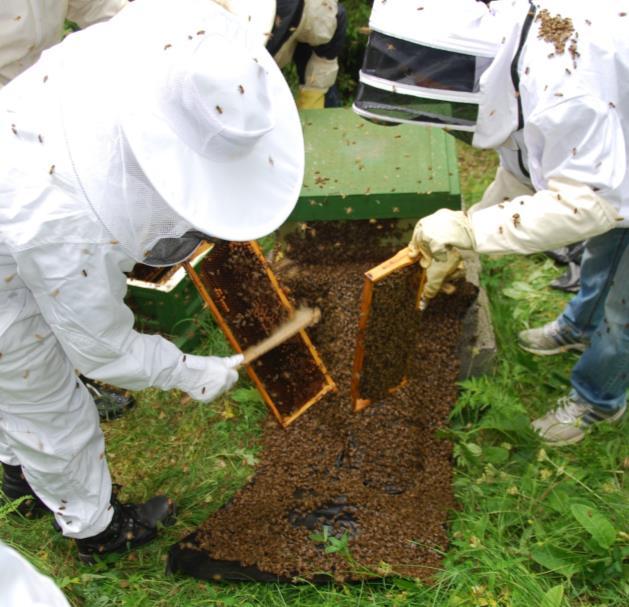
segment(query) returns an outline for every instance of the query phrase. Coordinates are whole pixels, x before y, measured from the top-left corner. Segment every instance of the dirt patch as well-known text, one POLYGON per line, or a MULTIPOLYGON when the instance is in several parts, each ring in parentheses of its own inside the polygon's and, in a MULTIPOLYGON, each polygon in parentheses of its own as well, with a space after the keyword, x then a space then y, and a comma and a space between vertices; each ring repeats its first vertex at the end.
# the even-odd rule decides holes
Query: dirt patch
MULTIPOLYGON (((457 396, 456 380, 460 364, 456 356, 462 317, 476 294, 476 288, 464 282, 453 296, 439 296, 423 314, 414 354, 408 373, 410 381, 394 395, 388 395, 360 413, 353 413, 349 394, 360 298, 364 272, 396 251, 381 251, 382 257, 357 260, 356 251, 334 246, 335 235, 330 236, 328 256, 319 245, 310 248, 312 259, 304 248, 300 248, 298 272, 293 267, 284 284, 297 304, 320 305, 323 314, 320 323, 309 331, 340 391, 327 396, 285 431, 271 418, 267 419, 262 440, 263 448, 255 476, 230 502, 211 516, 196 532, 172 548, 170 568, 207 579, 231 578, 242 579, 316 579, 323 573, 341 582, 391 572, 428 580, 441 563, 441 554, 447 547, 446 515, 455 506, 452 491, 451 444, 436 437, 436 431, 447 423, 447 416, 457 396), (319 537, 325 535, 348 539, 348 552, 325 552, 330 545, 319 537)), ((369 251, 369 240, 363 237, 350 248, 369 251)))

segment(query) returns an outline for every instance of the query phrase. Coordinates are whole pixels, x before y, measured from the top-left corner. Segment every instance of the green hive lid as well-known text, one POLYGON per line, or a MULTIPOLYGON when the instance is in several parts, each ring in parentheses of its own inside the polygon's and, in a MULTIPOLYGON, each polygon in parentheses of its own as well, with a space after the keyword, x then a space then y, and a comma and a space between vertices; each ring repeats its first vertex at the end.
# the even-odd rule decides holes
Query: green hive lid
POLYGON ((306 148, 306 167, 303 186, 297 206, 289 219, 295 221, 384 218, 417 218, 429 214, 442 207, 460 210, 461 200, 454 138, 440 129, 406 125, 387 127, 374 124, 361 118, 347 108, 340 109, 310 110, 301 112, 306 148))

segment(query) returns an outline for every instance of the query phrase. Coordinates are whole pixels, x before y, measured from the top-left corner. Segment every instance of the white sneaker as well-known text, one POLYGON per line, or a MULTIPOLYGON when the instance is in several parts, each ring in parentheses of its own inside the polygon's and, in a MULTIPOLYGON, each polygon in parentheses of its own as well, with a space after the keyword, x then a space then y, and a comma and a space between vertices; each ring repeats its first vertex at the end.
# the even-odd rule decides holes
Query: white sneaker
POLYGON ((626 404, 618 411, 607 416, 599 409, 573 395, 568 395, 557 400, 557 408, 532 422, 532 427, 541 437, 548 446, 560 446, 577 443, 583 439, 588 428, 596 423, 605 422, 616 423, 622 418, 626 410, 626 404))
POLYGON ((557 321, 553 321, 541 327, 531 329, 522 331, 518 334, 518 342, 521 348, 534 354, 541 355, 551 355, 571 350, 584 351, 587 345, 583 340, 574 337, 571 331, 566 328, 561 328, 557 321))

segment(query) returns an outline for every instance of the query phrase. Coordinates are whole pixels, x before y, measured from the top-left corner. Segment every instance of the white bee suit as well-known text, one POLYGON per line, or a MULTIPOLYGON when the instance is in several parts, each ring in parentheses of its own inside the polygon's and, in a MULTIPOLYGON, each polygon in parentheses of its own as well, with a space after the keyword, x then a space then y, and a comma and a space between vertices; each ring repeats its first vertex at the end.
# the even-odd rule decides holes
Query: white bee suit
POLYGON ((42 51, 59 42, 63 32, 65 18, 77 23, 82 28, 112 17, 127 4, 127 0, 1 0, 0 5, 0 88, 38 60, 42 51))
POLYGON ((19 553, 0 542, 0 587, 2 591, 0 595, 0 607, 69 607, 69 604, 62 592, 51 579, 41 574, 25 559, 19 553))
POLYGON ((163 238, 177 238, 192 227, 210 235, 231 240, 255 239, 277 228, 296 204, 303 173, 303 141, 294 101, 278 67, 259 44, 250 46, 241 22, 207 0, 136 0, 115 18, 75 34, 43 54, 39 62, 0 91, 0 461, 21 466, 30 485, 55 514, 65 536, 82 539, 100 533, 112 519, 109 504, 111 485, 97 411, 77 373, 125 388, 180 388, 197 400, 209 401, 233 385, 242 356, 221 358, 184 355, 174 344, 157 335, 144 335, 133 330, 134 315, 124 303, 127 273, 163 238), (219 47, 228 50, 229 61, 215 52, 219 47))
POLYGON ((517 62, 519 81, 519 96, 522 104, 521 123, 518 124, 518 97, 510 74, 511 64, 517 52, 523 26, 527 18, 528 2, 520 0, 520 16, 493 63, 481 79, 482 101, 473 145, 480 147, 506 148, 506 157, 513 159, 512 147, 522 148, 535 196, 519 196, 498 208, 472 214, 472 224, 476 239, 485 252, 515 251, 525 253, 553 248, 603 233, 613 227, 629 227, 629 175, 627 171, 629 148, 629 50, 626 35, 626 18, 619 17, 619 4, 608 0, 598 3, 595 15, 584 5, 547 0, 536 3, 536 16, 545 7, 551 15, 571 16, 575 33, 566 41, 564 52, 557 51, 553 44, 537 37, 538 20, 534 20, 517 62))
MULTIPOLYGON (((629 48, 626 34, 627 20, 619 15, 619 3, 608 0, 598 2, 595 14, 588 10, 590 5, 546 0, 531 4, 526 0, 515 0, 516 17, 493 62, 480 79, 481 99, 473 144, 478 147, 521 151, 526 158, 525 162, 535 194, 522 194, 494 206, 473 208, 468 216, 443 210, 418 224, 413 241, 419 250, 422 240, 438 255, 448 244, 485 253, 531 253, 555 248, 604 233, 614 228, 629 226, 629 175, 627 169, 629 150, 629 48), (571 17, 574 32, 567 38, 563 50, 540 36, 540 12, 544 8, 553 16, 571 17)), ((505 158, 513 159, 511 151, 505 158)))

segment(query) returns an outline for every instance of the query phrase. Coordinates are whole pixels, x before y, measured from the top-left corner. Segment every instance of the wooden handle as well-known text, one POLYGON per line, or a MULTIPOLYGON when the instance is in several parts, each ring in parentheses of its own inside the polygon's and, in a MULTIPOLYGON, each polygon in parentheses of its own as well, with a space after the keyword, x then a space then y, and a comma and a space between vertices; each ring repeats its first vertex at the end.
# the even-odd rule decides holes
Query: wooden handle
POLYGON ((281 325, 267 338, 243 352, 244 359, 242 364, 247 365, 268 352, 295 335, 300 331, 315 324, 319 321, 321 314, 319 308, 299 308, 286 322, 281 325))

